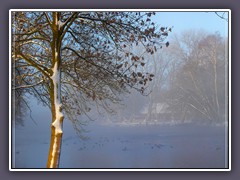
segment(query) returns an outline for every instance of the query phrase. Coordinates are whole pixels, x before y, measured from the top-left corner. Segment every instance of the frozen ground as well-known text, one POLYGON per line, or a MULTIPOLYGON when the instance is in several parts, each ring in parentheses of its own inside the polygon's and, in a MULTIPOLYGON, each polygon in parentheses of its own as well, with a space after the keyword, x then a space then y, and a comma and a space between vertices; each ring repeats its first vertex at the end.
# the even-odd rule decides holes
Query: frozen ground
MULTIPOLYGON (((70 124, 65 123, 63 130, 64 130, 62 149, 60 164, 60 168, 227 168, 228 164, 228 145, 226 128, 221 126, 220 127, 193 125, 187 124, 183 125, 169 126, 154 125, 148 126, 128 126, 106 125, 93 124, 88 127, 89 132, 86 135, 90 138, 86 140, 81 140, 74 134, 70 124)), ((47 122, 29 128, 29 125, 21 128, 16 128, 15 135, 16 133, 13 151, 13 155, 14 163, 16 168, 45 168, 48 152, 50 132, 47 122)))

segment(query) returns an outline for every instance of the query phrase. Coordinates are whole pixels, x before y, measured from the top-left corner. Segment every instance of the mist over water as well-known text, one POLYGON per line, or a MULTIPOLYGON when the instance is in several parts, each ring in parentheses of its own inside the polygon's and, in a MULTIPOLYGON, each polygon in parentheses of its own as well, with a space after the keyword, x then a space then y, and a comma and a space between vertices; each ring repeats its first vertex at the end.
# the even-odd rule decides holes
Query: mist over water
MULTIPOLYGON (((218 126, 189 123, 172 125, 156 124, 139 124, 113 123, 101 121, 92 121, 84 128, 88 131, 83 134, 87 138, 83 140, 77 136, 70 122, 66 118, 65 122, 64 120, 62 149, 60 161, 60 168, 228 168, 228 144, 227 140, 228 136, 227 126, 218 126)), ((49 110, 40 106, 33 102, 33 111, 32 115, 37 123, 37 125, 28 117, 26 117, 24 126, 15 126, 15 141, 13 141, 13 157, 15 168, 45 168, 47 160, 50 137, 50 127, 51 115, 49 110)))
POLYGON ((61 167, 86 168, 225 168, 225 136, 221 128, 213 127, 209 128, 191 125, 177 126, 136 126, 129 127, 117 126, 103 126, 99 125, 92 128, 95 130, 90 137, 91 139, 81 143, 74 139, 65 140, 63 144, 62 161, 67 162, 61 164, 61 167), (68 146, 73 142, 73 148, 68 146))

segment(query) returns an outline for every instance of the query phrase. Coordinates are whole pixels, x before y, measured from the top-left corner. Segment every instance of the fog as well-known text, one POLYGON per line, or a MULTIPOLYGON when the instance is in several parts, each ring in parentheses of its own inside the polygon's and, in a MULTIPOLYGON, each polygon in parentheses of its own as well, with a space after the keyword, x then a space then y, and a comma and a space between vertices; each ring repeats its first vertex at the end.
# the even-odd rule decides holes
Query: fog
MULTIPOLYGON (((171 45, 161 53, 153 55, 149 64, 144 65, 144 70, 149 71, 155 75, 150 84, 146 89, 147 94, 142 95, 138 92, 130 90, 131 94, 122 94, 122 103, 109 105, 115 112, 109 113, 92 104, 91 110, 88 114, 92 120, 83 115, 79 115, 79 120, 89 122, 81 128, 85 130, 80 134, 86 138, 80 138, 66 115, 64 120, 62 148, 59 168, 177 168, 228 168, 228 137, 229 133, 228 120, 228 62, 226 48, 226 39, 222 38, 217 34, 205 34, 201 32, 187 32, 170 40, 171 45)), ((29 117, 29 112, 26 107, 21 120, 12 121, 18 125, 13 126, 12 156, 14 168, 46 168, 50 137, 51 114, 50 110, 40 105, 33 99, 29 99, 33 120, 29 117)))
MULTIPOLYGON (((67 119, 64 121, 62 149, 60 161, 60 168, 228 168, 228 127, 223 125, 206 125, 193 123, 175 124, 132 124, 100 121, 92 121, 84 128, 88 131, 82 134, 87 138, 83 140, 77 136, 70 122, 67 119)), ((32 115, 36 124, 27 116, 24 122, 24 126, 17 126, 14 128, 15 136, 12 146, 13 167, 18 168, 45 168, 47 160, 50 137, 50 119, 51 115, 49 110, 40 106, 34 101, 32 101, 32 115)))

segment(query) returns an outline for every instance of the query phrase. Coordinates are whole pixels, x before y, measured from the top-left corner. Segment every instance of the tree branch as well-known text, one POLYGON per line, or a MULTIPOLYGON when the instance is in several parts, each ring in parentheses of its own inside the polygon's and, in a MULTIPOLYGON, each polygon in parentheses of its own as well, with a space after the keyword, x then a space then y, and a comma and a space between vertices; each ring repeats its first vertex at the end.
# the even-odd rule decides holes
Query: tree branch
POLYGON ((34 84, 24 85, 16 87, 11 88, 14 90, 15 90, 23 88, 30 88, 34 86, 36 86, 42 83, 43 82, 45 81, 43 80, 40 81, 34 84))
POLYGON ((45 12, 44 11, 45 18, 46 16, 47 21, 51 28, 52 28, 52 23, 47 13, 45 12))
POLYGON ((50 79, 50 74, 49 76, 50 73, 48 69, 46 67, 44 70, 39 67, 41 65, 39 65, 35 62, 21 53, 22 52, 19 52, 19 56, 20 56, 24 59, 30 64, 38 70, 42 72, 46 77, 50 79))
POLYGON ((76 12, 72 14, 73 15, 69 17, 64 23, 61 28, 62 34, 61 33, 61 38, 63 38, 66 33, 74 21, 76 17, 78 14, 78 12, 76 12))

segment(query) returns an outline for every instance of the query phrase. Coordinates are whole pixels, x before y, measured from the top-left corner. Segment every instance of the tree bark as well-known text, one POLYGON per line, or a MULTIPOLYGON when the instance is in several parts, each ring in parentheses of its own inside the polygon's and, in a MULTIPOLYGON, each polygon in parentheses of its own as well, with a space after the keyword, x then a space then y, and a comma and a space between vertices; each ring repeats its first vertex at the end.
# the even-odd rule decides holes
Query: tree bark
POLYGON ((55 131, 55 127, 52 126, 51 129, 51 139, 49 153, 48 155, 47 168, 58 168, 59 166, 60 156, 61 150, 62 134, 63 133, 56 133, 55 131))
POLYGON ((53 82, 51 83, 53 86, 52 91, 50 96, 51 96, 52 116, 51 133, 51 138, 49 151, 47 164, 47 168, 58 168, 59 166, 60 156, 61 152, 62 134, 63 134, 62 129, 63 122, 64 116, 62 115, 62 111, 61 106, 59 106, 55 103, 57 102, 60 104, 60 99, 59 95, 61 94, 54 94, 58 92, 58 88, 60 88, 60 82, 54 84, 53 82))
POLYGON ((62 113, 61 100, 61 49, 61 38, 62 30, 60 30, 59 23, 59 13, 57 12, 53 12, 53 21, 51 25, 52 30, 53 34, 53 40, 51 44, 52 52, 52 69, 50 89, 50 95, 51 107, 52 115, 51 134, 51 138, 49 151, 47 164, 47 168, 57 168, 59 167, 60 155, 61 151, 62 135, 63 134, 62 130, 62 126, 64 117, 62 113))

